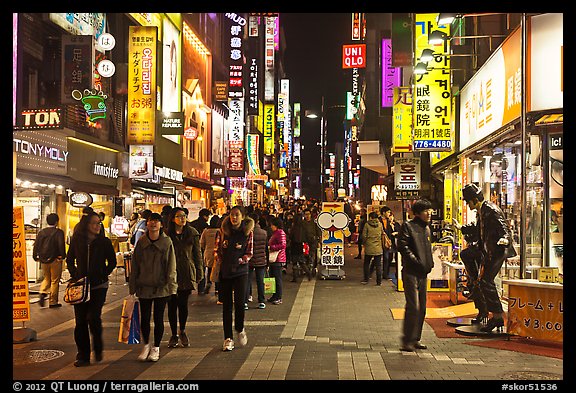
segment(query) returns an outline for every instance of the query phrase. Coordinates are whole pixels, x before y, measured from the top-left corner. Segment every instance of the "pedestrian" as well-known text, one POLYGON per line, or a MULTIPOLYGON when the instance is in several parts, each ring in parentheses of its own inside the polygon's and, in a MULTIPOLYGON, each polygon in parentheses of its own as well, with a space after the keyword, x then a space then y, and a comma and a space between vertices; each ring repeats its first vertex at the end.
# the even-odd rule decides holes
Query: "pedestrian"
MULTIPOLYGON (((210 218, 209 227, 202 232, 200 239, 200 246, 203 253, 204 264, 206 267, 205 277, 206 283, 203 293, 207 295, 210 291, 212 284, 210 277, 214 261, 214 246, 216 234, 221 226, 221 219, 218 215, 214 215, 210 218)), ((219 283, 215 282, 215 294, 219 296, 219 283)))
POLYGON ((283 229, 283 220, 279 217, 272 217, 270 224, 270 229, 272 233, 268 241, 269 254, 276 251, 279 251, 275 261, 269 260, 268 264, 270 276, 275 278, 276 291, 267 301, 277 305, 282 304, 282 270, 286 263, 286 247, 287 245, 286 234, 283 229))
POLYGON ((198 232, 201 236, 204 229, 208 228, 209 224, 208 224, 211 214, 210 210, 206 208, 202 208, 199 212, 197 219, 193 220, 191 224, 198 232))
POLYGON ((367 218, 367 210, 366 208, 362 208, 360 212, 360 217, 358 225, 358 241, 357 239, 358 255, 353 259, 362 259, 362 255, 363 239, 362 235, 364 226, 366 224, 367 218))
POLYGON ((140 213, 140 217, 141 217, 139 221, 136 225, 134 232, 134 241, 132 244, 135 248, 135 246, 140 238, 146 233, 147 229, 147 221, 153 212, 149 209, 145 209, 140 213))
MULTIPOLYGON (((392 214, 391 208, 387 206, 383 206, 380 210, 381 216, 380 218, 386 234, 391 241, 392 235, 393 230, 390 218, 392 214)), ((384 249, 383 253, 382 262, 382 273, 384 279, 388 279, 392 256, 392 249, 384 249)))
POLYGON ((102 235, 106 236, 105 226, 104 222, 106 215, 103 211, 99 211, 98 214, 101 220, 101 227, 100 231, 102 235))
POLYGON ((66 256, 65 243, 65 238, 63 230, 57 227, 59 220, 58 214, 54 213, 49 213, 46 218, 47 227, 39 231, 33 246, 33 259, 40 263, 40 267, 43 274, 43 280, 40 289, 40 298, 39 303, 41 307, 45 307, 46 298, 49 298, 49 308, 55 308, 63 306, 58 299, 60 281, 62 273, 64 256, 66 256))
POLYGON ((288 232, 290 252, 292 259, 292 278, 291 282, 297 282, 297 278, 303 270, 307 275, 309 282, 311 279, 312 274, 310 268, 307 264, 307 260, 305 257, 303 249, 304 247, 304 231, 302 223, 302 216, 298 213, 294 215, 292 226, 288 232))
POLYGON ((363 271, 364 277, 361 283, 367 285, 371 274, 370 268, 372 264, 376 269, 376 285, 380 287, 382 280, 382 257, 384 249, 382 242, 382 238, 384 230, 378 218, 378 214, 375 212, 370 212, 366 223, 363 228, 362 236, 364 245, 364 260, 363 271))
POLYGON ((248 287, 246 294, 246 298, 244 306, 245 310, 248 309, 248 302, 252 301, 252 282, 254 275, 256 278, 258 308, 262 309, 266 308, 265 299, 264 279, 267 267, 267 234, 265 230, 260 227, 260 216, 256 213, 252 213, 248 216, 253 219, 255 223, 253 233, 253 255, 249 262, 248 287))
POLYGON ((129 226, 127 232, 128 236, 131 237, 134 233, 136 226, 139 220, 139 215, 137 212, 133 212, 130 217, 129 222, 129 226))
POLYGON ((169 225, 170 219, 170 214, 172 210, 172 206, 170 205, 163 205, 162 209, 160 214, 162 218, 162 230, 165 231, 167 230, 169 225))
POLYGON ((313 214, 311 209, 307 208, 304 211, 304 219, 302 223, 304 231, 304 241, 308 244, 309 248, 309 252, 306 257, 308 261, 308 266, 311 266, 312 274, 313 276, 316 275, 318 260, 317 256, 317 252, 319 248, 322 237, 322 231, 315 221, 313 214))
MULTIPOLYGON (((486 303, 487 311, 493 315, 480 330, 484 332, 490 332, 495 328, 501 330, 504 325, 502 304, 494 281, 501 269, 504 260, 517 255, 513 245, 512 235, 503 212, 497 205, 484 199, 482 191, 476 184, 471 183, 462 188, 462 199, 466 201, 468 208, 477 212, 479 240, 479 245, 482 256, 480 271, 478 275, 478 284, 486 303)), ((455 220, 456 227, 461 230, 465 228, 464 233, 469 231, 455 220)))
POLYGON ((400 223, 396 221, 393 212, 390 212, 389 220, 390 228, 391 228, 390 232, 391 248, 389 251, 390 255, 388 269, 395 263, 396 269, 396 280, 398 277, 398 256, 397 239, 400 228, 400 223))
POLYGON ((432 254, 431 235, 430 225, 432 210, 431 202, 422 198, 414 202, 411 209, 414 214, 414 218, 402 224, 398 237, 398 249, 402 257, 403 267, 401 272, 404 286, 405 304, 401 351, 412 352, 416 349, 424 349, 428 347, 420 342, 426 311, 427 285, 427 276, 431 271, 434 265, 432 254))
POLYGON ((177 347, 179 340, 182 347, 189 347, 189 340, 185 331, 188 314, 188 300, 192 290, 197 289, 197 284, 204 276, 204 266, 200 244, 200 236, 194 227, 187 223, 187 216, 182 207, 176 207, 171 210, 168 227, 166 232, 172 241, 176 258, 177 284, 178 286, 176 294, 171 295, 168 301, 168 317, 172 335, 169 340, 168 347, 177 347), (177 329, 178 323, 180 327, 179 335, 177 329))
POLYGON ((176 294, 178 286, 176 275, 176 258, 173 243, 169 236, 162 231, 162 216, 158 213, 151 213, 146 223, 147 231, 137 242, 132 258, 132 271, 129 281, 129 294, 138 296, 141 312, 141 328, 143 348, 137 360, 158 362, 160 354, 160 345, 164 331, 164 312, 170 296, 176 294), (152 309, 154 316, 154 339, 152 346, 149 341, 150 337, 152 309))
POLYGON ((232 208, 229 215, 222 222, 221 227, 216 236, 214 254, 215 252, 213 269, 211 273, 211 280, 221 282, 219 291, 223 304, 223 324, 224 336, 223 351, 230 351, 234 349, 234 344, 232 328, 232 314, 234 309, 234 327, 237 333, 239 344, 244 347, 247 343, 247 336, 244 326, 245 311, 244 307, 245 293, 247 285, 248 264, 253 254, 253 237, 254 221, 246 216, 244 207, 236 205, 232 208))
POLYGON ((101 316, 109 285, 108 278, 116 266, 116 257, 112 243, 110 239, 102 235, 100 231, 101 225, 100 215, 92 211, 83 216, 77 226, 74 234, 71 239, 66 259, 67 266, 71 279, 75 281, 83 277, 87 277, 90 283, 90 296, 87 302, 74 305, 75 322, 74 337, 77 348, 77 353, 74 366, 79 367, 90 365, 90 356, 91 352, 90 333, 92 337, 92 346, 96 361, 100 362, 103 357, 103 332, 101 316))

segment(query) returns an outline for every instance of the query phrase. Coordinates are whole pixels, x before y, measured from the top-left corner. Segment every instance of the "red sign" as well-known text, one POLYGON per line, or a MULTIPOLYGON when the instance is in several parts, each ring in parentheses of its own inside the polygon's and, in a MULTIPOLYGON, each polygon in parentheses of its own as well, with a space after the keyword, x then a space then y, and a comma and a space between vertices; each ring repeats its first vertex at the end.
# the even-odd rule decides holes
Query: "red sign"
POLYGON ((354 68, 366 68, 366 44, 355 44, 353 45, 343 45, 343 61, 342 65, 343 69, 354 68))

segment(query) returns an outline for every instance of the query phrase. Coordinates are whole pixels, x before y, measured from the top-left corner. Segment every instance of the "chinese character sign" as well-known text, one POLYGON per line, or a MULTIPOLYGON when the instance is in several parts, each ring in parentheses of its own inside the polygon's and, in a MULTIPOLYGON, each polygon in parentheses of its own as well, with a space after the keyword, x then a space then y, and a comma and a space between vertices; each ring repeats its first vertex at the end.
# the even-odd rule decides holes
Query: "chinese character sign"
POLYGON ((420 186, 421 180, 420 181, 421 174, 420 157, 394 157, 395 179, 395 190, 420 190, 420 186))
POLYGON ((393 110, 393 152, 398 153, 411 152, 413 144, 412 131, 412 87, 394 87, 393 110))
POLYGON ((26 248, 24 226, 24 208, 21 206, 15 206, 13 209, 13 308, 13 322, 30 321, 30 310, 26 256, 26 248))
POLYGON ((344 266, 344 239, 351 234, 348 226, 351 221, 350 217, 344 212, 344 202, 323 202, 321 212, 316 219, 316 223, 322 230, 321 253, 321 264, 327 266, 344 266))
POLYGON ((94 40, 92 35, 62 35, 62 67, 61 100, 62 104, 78 104, 72 96, 72 91, 76 90, 93 89, 94 49, 94 40))

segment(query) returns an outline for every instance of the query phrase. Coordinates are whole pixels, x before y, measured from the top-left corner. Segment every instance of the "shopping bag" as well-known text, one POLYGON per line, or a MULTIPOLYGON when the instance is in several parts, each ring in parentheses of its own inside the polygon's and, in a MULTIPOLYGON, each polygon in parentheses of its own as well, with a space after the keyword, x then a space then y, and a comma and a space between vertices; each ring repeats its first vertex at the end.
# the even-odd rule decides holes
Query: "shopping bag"
POLYGON ((266 277, 265 276, 264 281, 265 294, 274 294, 276 291, 276 285, 275 278, 273 277, 266 277))
POLYGON ((131 320, 129 333, 128 340, 128 344, 139 344, 141 341, 141 337, 140 312, 139 301, 136 301, 133 310, 131 320))
POLYGON ((90 300, 90 283, 87 275, 75 281, 70 281, 67 285, 64 296, 64 301, 69 304, 77 304, 84 303, 90 300))
MULTIPOLYGON (((139 303, 135 296, 131 295, 123 300, 123 304, 119 331, 118 342, 129 344, 129 337, 131 333, 132 322, 133 318, 134 310, 138 308, 137 315, 139 317, 139 303)), ((139 319, 137 317, 138 329, 139 331, 139 319)))

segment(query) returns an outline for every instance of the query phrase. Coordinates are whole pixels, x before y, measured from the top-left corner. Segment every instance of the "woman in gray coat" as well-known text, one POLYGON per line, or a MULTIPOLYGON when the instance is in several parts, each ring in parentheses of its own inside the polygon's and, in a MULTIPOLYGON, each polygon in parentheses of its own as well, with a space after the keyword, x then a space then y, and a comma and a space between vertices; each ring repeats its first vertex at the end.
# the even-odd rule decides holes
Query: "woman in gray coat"
POLYGON ((164 331, 164 312, 169 297, 177 292, 178 285, 176 279, 176 258, 173 244, 171 239, 161 231, 162 225, 162 216, 153 212, 146 222, 147 231, 136 244, 132 258, 132 271, 129 282, 129 294, 138 296, 141 309, 141 330, 144 347, 138 358, 141 361, 159 361, 159 347, 164 331), (150 329, 150 322, 152 311, 154 307, 154 346, 149 345, 150 329))

